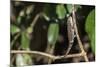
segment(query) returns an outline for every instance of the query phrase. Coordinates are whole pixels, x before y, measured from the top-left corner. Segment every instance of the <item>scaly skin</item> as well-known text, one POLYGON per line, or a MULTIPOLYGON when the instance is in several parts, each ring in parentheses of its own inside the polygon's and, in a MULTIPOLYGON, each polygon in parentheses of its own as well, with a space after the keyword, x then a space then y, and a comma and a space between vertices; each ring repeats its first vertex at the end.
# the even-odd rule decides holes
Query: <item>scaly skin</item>
POLYGON ((75 36, 74 26, 73 21, 71 16, 68 17, 67 25, 68 37, 69 44, 68 47, 66 54, 67 56, 70 51, 73 45, 75 36))

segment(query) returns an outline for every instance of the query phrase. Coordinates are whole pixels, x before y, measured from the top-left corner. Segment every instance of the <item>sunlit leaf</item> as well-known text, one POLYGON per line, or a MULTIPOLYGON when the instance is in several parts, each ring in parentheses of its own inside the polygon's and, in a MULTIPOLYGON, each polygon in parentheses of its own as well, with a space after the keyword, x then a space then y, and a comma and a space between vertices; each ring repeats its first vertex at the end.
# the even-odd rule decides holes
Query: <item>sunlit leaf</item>
POLYGON ((92 10, 89 14, 86 20, 85 29, 88 34, 89 38, 91 42, 91 47, 93 52, 95 53, 95 10, 92 10))
POLYGON ((21 10, 17 18, 17 23, 21 23, 22 20, 25 15, 25 10, 23 10, 25 9, 21 10))
POLYGON ((31 26, 27 28, 27 32, 28 34, 32 33, 33 29, 33 26, 32 28, 31 26))
POLYGON ((19 16, 22 16, 20 17, 25 16, 25 12, 24 9, 20 11, 19 16))
POLYGON ((11 24, 10 30, 11 34, 14 34, 21 31, 20 30, 16 25, 11 24))
POLYGON ((32 60, 31 56, 27 54, 23 54, 24 60, 25 61, 27 65, 32 65, 32 60))
POLYGON ((16 65, 17 67, 21 67, 27 64, 25 62, 24 59, 24 58, 22 54, 17 54, 16 57, 16 65))
POLYGON ((22 17, 20 15, 17 19, 17 23, 21 23, 22 17))
POLYGON ((31 14, 34 9, 34 5, 31 5, 27 7, 26 12, 27 15, 31 14))
POLYGON ((54 45, 56 42, 58 37, 59 31, 59 25, 55 23, 51 23, 53 24, 50 24, 48 31, 48 43, 52 45, 54 45))
POLYGON ((21 47, 24 49, 28 50, 29 48, 29 43, 30 39, 27 33, 26 32, 22 32, 21 35, 21 47))
POLYGON ((61 19, 65 18, 66 12, 65 7, 64 9, 64 5, 57 5, 56 8, 56 12, 58 16, 59 19, 61 19))
POLYGON ((32 59, 30 55, 26 54, 17 54, 16 57, 16 66, 18 67, 22 67, 28 65, 32 65, 32 59))

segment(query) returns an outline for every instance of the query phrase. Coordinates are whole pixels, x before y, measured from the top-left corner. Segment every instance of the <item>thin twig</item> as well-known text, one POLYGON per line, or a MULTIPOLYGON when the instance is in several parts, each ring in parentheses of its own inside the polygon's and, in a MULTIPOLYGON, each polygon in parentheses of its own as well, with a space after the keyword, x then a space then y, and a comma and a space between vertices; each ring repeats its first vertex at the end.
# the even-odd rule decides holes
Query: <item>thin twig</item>
POLYGON ((88 58, 84 49, 81 41, 79 36, 78 29, 76 24, 76 20, 75 11, 74 4, 73 6, 73 10, 72 14, 74 25, 74 27, 76 35, 78 42, 80 48, 82 52, 82 54, 84 57, 85 61, 88 61, 88 58))
POLYGON ((62 56, 56 56, 55 59, 59 59, 66 58, 78 57, 81 57, 82 55, 82 53, 78 53, 76 54, 69 54, 65 56, 66 55, 62 56))
POLYGON ((81 54, 83 53, 71 54, 68 55, 64 56, 66 55, 58 56, 52 55, 47 53, 36 51, 24 51, 20 50, 22 51, 18 50, 11 50, 11 53, 14 54, 19 54, 17 53, 24 54, 35 54, 47 57, 53 59, 53 60, 65 58, 78 57, 84 56, 81 54))
POLYGON ((32 22, 31 27, 34 27, 37 21, 42 14, 43 13, 38 13, 35 17, 32 22))
POLYGON ((11 41, 11 46, 13 46, 13 45, 17 39, 20 35, 20 33, 18 33, 14 38, 12 42, 11 41))
POLYGON ((25 53, 28 54, 26 53, 33 54, 41 55, 51 58, 55 57, 55 56, 45 53, 37 51, 21 51, 19 50, 15 51, 17 50, 12 50, 11 53, 16 53, 14 54, 21 53, 19 54, 23 53, 21 54, 25 53))

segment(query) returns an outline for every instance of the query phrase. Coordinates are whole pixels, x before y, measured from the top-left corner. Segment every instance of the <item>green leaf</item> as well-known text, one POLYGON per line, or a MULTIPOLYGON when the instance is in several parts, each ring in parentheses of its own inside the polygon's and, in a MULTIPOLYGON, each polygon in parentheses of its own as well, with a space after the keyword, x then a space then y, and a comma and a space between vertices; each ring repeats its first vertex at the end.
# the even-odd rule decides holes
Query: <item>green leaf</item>
POLYGON ((19 25, 22 21, 23 17, 25 17, 25 10, 23 10, 25 9, 21 10, 17 18, 17 22, 19 25))
POLYGON ((85 29, 88 34, 89 38, 91 42, 91 47, 93 52, 95 53, 95 10, 92 10, 89 14, 86 20, 85 29))
POLYGON ((26 50, 30 49, 29 48, 29 43, 30 39, 28 34, 24 31, 24 32, 21 33, 21 47, 26 50))
POLYGON ((16 65, 17 67, 21 67, 27 64, 25 62, 24 59, 24 58, 22 54, 17 54, 16 57, 16 65))
POLYGON ((68 4, 67 6, 66 4, 68 12, 71 13, 72 13, 73 6, 71 5, 73 4, 68 4))
MULTIPOLYGON (((71 4, 67 4, 66 6, 69 13, 72 13, 73 7, 73 5, 71 4)), ((80 8, 82 7, 80 5, 76 5, 74 6, 76 10, 76 11, 80 8)))
POLYGON ((32 59, 30 55, 26 54, 17 54, 16 57, 16 66, 18 67, 22 67, 28 65, 32 65, 32 59))
POLYGON ((92 33, 91 42, 92 51, 95 53, 95 35, 94 31, 95 33, 95 29, 92 33))
POLYGON ((34 8, 34 5, 29 5, 31 6, 28 6, 26 10, 26 14, 29 15, 33 12, 34 8))
POLYGON ((20 29, 15 25, 11 24, 10 30, 11 32, 11 34, 16 34, 14 33, 20 32, 20 29))
POLYGON ((49 19, 54 18, 56 17, 56 5, 51 4, 53 5, 49 4, 45 4, 45 5, 43 9, 43 13, 45 14, 44 18, 47 19, 51 20, 49 19))
POLYGON ((64 9, 64 5, 57 5, 56 8, 56 12, 58 16, 59 19, 61 19, 65 18, 66 12, 65 7, 64 9))
POLYGON ((56 43, 59 33, 59 25, 57 23, 53 23, 51 24, 50 25, 48 31, 48 44, 53 45, 56 43))
POLYGON ((26 30, 28 34, 31 34, 33 30, 33 27, 31 26, 26 29, 26 30))
POLYGON ((24 60, 25 61, 27 65, 32 65, 32 60, 31 56, 27 54, 23 54, 24 60))

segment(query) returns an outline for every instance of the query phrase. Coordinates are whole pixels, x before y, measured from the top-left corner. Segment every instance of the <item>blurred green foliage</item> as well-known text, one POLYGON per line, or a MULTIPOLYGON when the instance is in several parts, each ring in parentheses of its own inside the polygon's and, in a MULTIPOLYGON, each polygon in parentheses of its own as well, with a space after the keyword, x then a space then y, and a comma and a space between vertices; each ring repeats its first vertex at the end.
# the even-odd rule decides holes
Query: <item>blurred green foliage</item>
POLYGON ((28 36, 27 32, 22 32, 21 35, 21 45, 22 49, 29 50, 29 42, 30 44, 29 40, 30 42, 29 34, 28 36))
POLYGON ((20 32, 20 28, 19 28, 15 25, 11 24, 11 28, 9 29, 11 29, 11 33, 12 35, 16 33, 20 32))
POLYGON ((89 38, 91 42, 91 47, 93 52, 95 53, 95 10, 92 10, 89 14, 86 20, 85 29, 88 34, 89 38))
POLYGON ((19 67, 26 66, 27 64, 30 65, 32 64, 32 60, 30 55, 26 54, 17 54, 16 57, 16 66, 19 67))
MULTIPOLYGON (((73 9, 73 5, 72 4, 68 4, 67 6, 66 4, 66 7, 68 11, 68 13, 72 13, 73 9)), ((79 5, 75 5, 75 11, 76 11, 82 7, 79 5)))
POLYGON ((48 31, 48 44, 53 45, 55 45, 56 42, 59 34, 59 26, 56 22, 55 24, 53 23, 51 24, 50 25, 48 31))
POLYGON ((65 5, 60 4, 62 5, 57 5, 56 8, 56 14, 57 14, 59 19, 64 19, 67 13, 66 14, 66 10, 64 6, 65 5))

